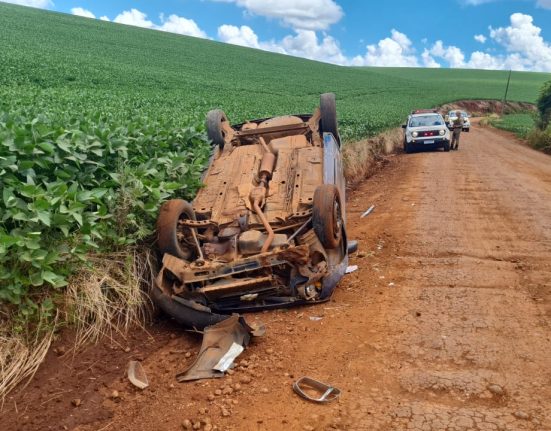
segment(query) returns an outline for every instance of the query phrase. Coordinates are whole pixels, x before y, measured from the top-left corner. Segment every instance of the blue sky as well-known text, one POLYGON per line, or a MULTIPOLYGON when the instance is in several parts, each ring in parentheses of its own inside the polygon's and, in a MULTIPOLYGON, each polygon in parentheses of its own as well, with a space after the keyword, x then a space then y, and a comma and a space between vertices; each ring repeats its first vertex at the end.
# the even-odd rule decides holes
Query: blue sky
POLYGON ((344 65, 447 67, 463 67, 544 71, 551 72, 551 0, 449 0, 445 2, 432 0, 392 0, 371 2, 347 0, 169 0, 159 1, 127 0, 121 1, 91 0, 8 0, 11 2, 122 23, 211 39, 344 65))

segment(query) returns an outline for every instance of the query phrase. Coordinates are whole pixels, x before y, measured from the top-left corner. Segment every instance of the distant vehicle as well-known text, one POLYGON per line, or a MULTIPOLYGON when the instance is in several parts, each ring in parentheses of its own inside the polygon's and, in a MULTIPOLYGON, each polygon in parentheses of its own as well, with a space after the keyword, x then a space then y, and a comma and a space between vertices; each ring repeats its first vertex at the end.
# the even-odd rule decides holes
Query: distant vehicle
POLYGON ((348 253, 355 250, 357 242, 347 241, 345 221, 345 182, 337 123, 334 93, 321 94, 320 107, 308 115, 290 115, 254 120, 232 126, 223 112, 217 109, 208 113, 206 126, 208 136, 215 146, 213 157, 203 179, 206 186, 200 190, 192 203, 177 199, 164 202, 157 223, 157 247, 163 264, 152 292, 154 301, 167 313, 184 325, 200 329, 225 319, 232 313, 323 302, 328 300, 348 266, 348 253))
MULTIPOLYGON (((462 131, 469 132, 470 130, 471 125, 470 120, 469 121, 470 116, 467 112, 463 111, 460 111, 464 122, 462 131)), ((457 110, 451 110, 453 111, 449 111, 448 115, 446 116, 447 120, 447 124, 451 127, 453 123, 457 118, 457 113, 456 115, 457 110)))
POLYGON ((404 132, 404 152, 410 153, 417 149, 425 148, 430 149, 435 149, 442 148, 446 152, 450 150, 450 132, 444 119, 441 114, 434 110, 416 110, 409 115, 406 123, 402 125, 404 132))

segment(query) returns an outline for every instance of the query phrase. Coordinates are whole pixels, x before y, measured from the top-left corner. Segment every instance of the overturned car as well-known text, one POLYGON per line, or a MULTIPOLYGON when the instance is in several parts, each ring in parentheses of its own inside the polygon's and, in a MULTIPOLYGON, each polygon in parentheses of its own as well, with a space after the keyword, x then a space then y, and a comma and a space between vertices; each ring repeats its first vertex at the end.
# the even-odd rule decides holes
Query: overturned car
POLYGON ((348 244, 345 225, 345 188, 334 94, 321 94, 320 107, 311 115, 293 115, 255 120, 231 126, 225 114, 219 110, 209 111, 207 118, 207 133, 215 147, 210 164, 203 177, 204 185, 192 203, 177 199, 165 202, 161 208, 157 223, 157 247, 163 263, 153 289, 153 300, 167 313, 184 325, 200 329, 226 319, 230 313, 321 302, 328 299, 346 270, 349 250, 356 245, 348 244))

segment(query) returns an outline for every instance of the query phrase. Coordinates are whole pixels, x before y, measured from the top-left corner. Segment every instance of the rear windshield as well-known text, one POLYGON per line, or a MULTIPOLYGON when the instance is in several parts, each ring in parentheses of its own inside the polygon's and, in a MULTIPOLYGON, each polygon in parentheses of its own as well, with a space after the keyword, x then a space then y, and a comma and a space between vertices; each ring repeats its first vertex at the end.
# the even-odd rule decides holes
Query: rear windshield
POLYGON ((439 126, 443 125, 443 121, 441 115, 428 115, 424 116, 417 116, 410 119, 409 127, 418 127, 435 126, 439 126))

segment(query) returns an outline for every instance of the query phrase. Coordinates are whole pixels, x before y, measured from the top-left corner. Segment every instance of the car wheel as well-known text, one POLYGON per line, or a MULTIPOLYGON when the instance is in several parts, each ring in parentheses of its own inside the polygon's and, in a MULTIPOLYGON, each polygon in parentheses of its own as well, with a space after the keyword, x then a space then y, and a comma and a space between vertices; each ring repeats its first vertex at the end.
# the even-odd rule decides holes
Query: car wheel
POLYGON ((190 203, 184 200, 178 199, 166 201, 161 207, 160 212, 157 222, 157 244, 161 257, 166 253, 185 260, 191 260, 195 253, 194 243, 186 244, 186 239, 190 242, 192 237, 190 229, 179 225, 179 220, 197 220, 194 211, 190 203))
POLYGON ((445 141, 443 147, 443 148, 445 152, 449 152, 450 150, 450 143, 449 141, 445 141))
POLYGON ((413 149, 412 148, 412 144, 406 142, 405 145, 405 151, 407 154, 412 153, 413 149))
POLYGON ((313 200, 313 211, 312 215, 313 227, 315 232, 323 246, 328 249, 333 249, 339 246, 341 242, 343 225, 342 211, 339 191, 335 185, 329 184, 325 184, 316 188, 313 200))
POLYGON ((470 132, 470 128, 467 128, 463 130, 466 132, 470 132))
POLYGON ((320 96, 321 125, 321 133, 332 133, 336 140, 339 145, 341 144, 340 139, 338 132, 337 116, 336 111, 336 101, 334 93, 325 93, 320 96))
POLYGON ((218 146, 221 152, 223 150, 225 143, 225 134, 224 127, 228 120, 225 114, 222 110, 216 109, 208 112, 206 120, 207 135, 214 145, 218 146))

